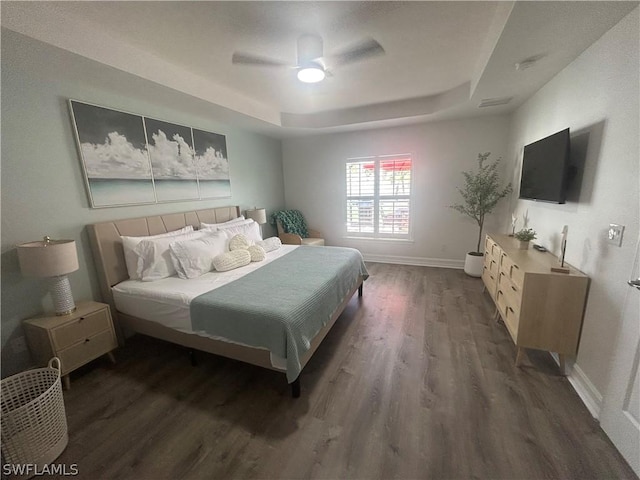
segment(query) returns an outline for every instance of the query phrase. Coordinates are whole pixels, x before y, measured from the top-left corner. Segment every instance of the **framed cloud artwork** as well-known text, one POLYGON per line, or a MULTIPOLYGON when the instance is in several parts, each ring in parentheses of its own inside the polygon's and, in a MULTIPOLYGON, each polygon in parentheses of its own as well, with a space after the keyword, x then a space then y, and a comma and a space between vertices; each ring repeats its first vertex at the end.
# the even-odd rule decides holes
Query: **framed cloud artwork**
POLYGON ((95 208, 227 197, 231 196, 228 156, 225 136, 134 114, 71 100, 69 102, 91 207, 95 208))
POLYGON ((193 129, 193 136, 195 151, 195 155, 198 174, 201 198, 229 197, 231 195, 230 188, 229 165, 227 154, 226 140, 224 135, 206 132, 197 129, 193 129))

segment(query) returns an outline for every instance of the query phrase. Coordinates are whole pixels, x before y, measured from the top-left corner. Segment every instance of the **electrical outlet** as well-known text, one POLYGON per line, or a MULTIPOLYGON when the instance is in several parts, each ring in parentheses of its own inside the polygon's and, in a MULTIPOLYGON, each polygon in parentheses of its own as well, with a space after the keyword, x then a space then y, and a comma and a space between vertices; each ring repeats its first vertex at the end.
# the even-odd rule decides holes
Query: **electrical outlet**
POLYGON ((610 224, 607 234, 607 242, 617 246, 621 246, 624 229, 625 227, 621 225, 615 224, 610 224))
POLYGON ((25 352, 27 349, 26 340, 24 336, 20 336, 11 340, 11 345, 12 349, 15 354, 19 354, 25 352))

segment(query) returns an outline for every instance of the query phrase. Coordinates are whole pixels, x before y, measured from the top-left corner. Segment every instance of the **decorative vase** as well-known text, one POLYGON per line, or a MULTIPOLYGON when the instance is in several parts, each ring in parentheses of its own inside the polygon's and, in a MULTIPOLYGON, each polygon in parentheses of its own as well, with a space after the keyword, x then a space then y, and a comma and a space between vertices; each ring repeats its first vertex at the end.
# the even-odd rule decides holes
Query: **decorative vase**
POLYGON ((468 275, 474 277, 481 277, 484 261, 484 254, 476 252, 468 252, 465 259, 464 272, 468 275))
POLYGON ((520 239, 519 244, 519 249, 524 250, 530 249, 529 248, 529 241, 521 241, 520 239))

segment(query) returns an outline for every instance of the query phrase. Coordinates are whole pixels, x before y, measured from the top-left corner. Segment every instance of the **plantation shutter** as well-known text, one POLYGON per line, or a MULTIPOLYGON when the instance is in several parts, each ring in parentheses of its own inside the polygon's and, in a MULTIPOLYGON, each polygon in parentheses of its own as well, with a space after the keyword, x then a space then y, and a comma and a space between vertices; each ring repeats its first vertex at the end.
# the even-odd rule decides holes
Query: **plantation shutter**
POLYGON ((346 182, 347 186, 346 213, 346 233, 358 236, 371 236, 377 238, 408 238, 410 231, 410 219, 412 159, 410 154, 369 157, 348 160, 346 164, 346 182))

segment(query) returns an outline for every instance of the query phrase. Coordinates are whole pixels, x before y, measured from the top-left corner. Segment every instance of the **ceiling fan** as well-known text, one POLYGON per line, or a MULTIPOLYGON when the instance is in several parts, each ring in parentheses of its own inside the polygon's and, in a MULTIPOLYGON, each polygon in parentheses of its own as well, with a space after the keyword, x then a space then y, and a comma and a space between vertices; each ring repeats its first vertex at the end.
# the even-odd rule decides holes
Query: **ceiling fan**
POLYGON ((297 76, 300 81, 307 83, 316 83, 321 81, 327 76, 332 76, 328 66, 336 67, 361 61, 368 58, 384 54, 384 49, 374 38, 366 38, 332 55, 325 57, 323 51, 323 39, 319 35, 305 34, 299 37, 297 41, 297 61, 295 66, 288 62, 235 51, 232 56, 232 64, 268 67, 285 67, 297 70, 297 76))

